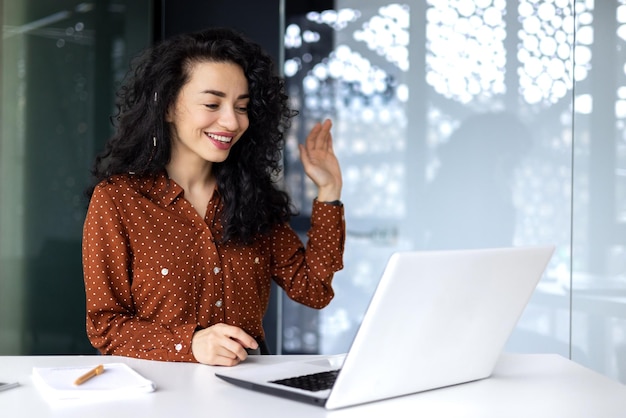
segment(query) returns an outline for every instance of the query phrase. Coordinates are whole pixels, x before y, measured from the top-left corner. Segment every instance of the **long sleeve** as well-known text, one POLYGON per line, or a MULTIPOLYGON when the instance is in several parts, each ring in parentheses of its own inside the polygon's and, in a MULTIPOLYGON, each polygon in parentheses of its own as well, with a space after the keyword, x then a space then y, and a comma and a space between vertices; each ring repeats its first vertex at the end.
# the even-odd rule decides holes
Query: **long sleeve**
POLYGON ((98 186, 95 190, 90 203, 83 231, 83 265, 87 307, 87 333, 92 345, 103 353, 158 360, 183 361, 195 361, 191 351, 191 339, 196 326, 194 323, 184 323, 173 321, 170 327, 156 321, 138 317, 133 294, 131 247, 119 204, 107 192, 106 188, 98 186))
POLYGON ((328 305, 334 296, 334 292, 332 288, 332 280, 335 273, 343 268, 343 256, 345 241, 345 223, 343 206, 336 206, 320 202, 314 200, 311 218, 311 226, 308 232, 308 239, 305 249, 297 245, 300 241, 295 232, 285 225, 275 236, 272 243, 273 260, 272 277, 285 291, 290 298, 309 307, 320 309, 328 305))

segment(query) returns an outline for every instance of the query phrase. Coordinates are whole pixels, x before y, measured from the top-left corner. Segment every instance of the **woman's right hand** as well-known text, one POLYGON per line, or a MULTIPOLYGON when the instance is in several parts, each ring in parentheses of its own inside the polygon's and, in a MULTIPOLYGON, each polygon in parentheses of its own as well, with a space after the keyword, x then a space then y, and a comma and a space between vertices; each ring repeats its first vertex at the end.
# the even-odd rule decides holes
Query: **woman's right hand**
POLYGON ((311 130, 306 139, 304 144, 299 144, 300 156, 306 175, 314 182, 318 189, 318 200, 324 202, 329 202, 341 199, 342 177, 340 166, 333 149, 333 139, 330 131, 332 126, 331 120, 327 119, 322 123, 316 123, 311 130))
POLYGON ((196 332, 192 338, 192 353, 198 362, 210 365, 233 366, 239 363, 247 358, 246 347, 255 350, 258 348, 258 344, 254 338, 249 335, 240 328, 225 324, 217 324, 196 332))

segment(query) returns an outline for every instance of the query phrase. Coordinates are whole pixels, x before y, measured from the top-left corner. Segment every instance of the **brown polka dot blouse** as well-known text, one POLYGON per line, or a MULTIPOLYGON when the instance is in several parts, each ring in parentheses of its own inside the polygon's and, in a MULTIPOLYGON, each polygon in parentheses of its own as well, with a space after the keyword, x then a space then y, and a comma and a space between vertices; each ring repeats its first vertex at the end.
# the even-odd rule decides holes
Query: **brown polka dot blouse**
POLYGON ((196 329, 220 323, 238 326, 257 339, 264 339, 262 320, 268 304, 271 280, 275 281, 293 300, 314 308, 323 308, 334 296, 331 284, 334 272, 342 269, 345 228, 343 207, 314 202, 306 249, 295 232, 286 224, 276 225, 271 232, 250 245, 219 243, 222 230, 220 220, 221 200, 218 192, 213 193, 204 220, 185 198, 183 189, 164 175, 148 179, 123 174, 102 182, 95 188, 86 217, 83 234, 83 262, 87 309, 87 334, 92 344, 103 353, 158 360, 179 361, 195 361, 191 351, 191 338, 196 329))

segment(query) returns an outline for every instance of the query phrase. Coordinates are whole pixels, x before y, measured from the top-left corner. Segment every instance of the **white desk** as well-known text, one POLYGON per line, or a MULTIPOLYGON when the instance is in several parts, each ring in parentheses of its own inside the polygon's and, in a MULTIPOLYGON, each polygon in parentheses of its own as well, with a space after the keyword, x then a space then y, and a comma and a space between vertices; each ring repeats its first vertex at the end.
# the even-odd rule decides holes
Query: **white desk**
MULTIPOLYGON (((420 417, 541 418, 626 418, 626 386, 557 355, 505 354, 501 359, 493 376, 485 380, 335 411, 327 411, 322 408, 266 395, 235 387, 214 377, 215 367, 194 364, 157 362, 110 356, 0 356, 0 381, 20 381, 21 387, 0 392, 0 416, 8 418, 35 417, 91 418, 160 417, 168 418, 211 417, 223 418, 336 417, 420 417), (90 366, 104 362, 125 362, 158 385, 157 391, 128 400, 52 409, 41 397, 32 383, 30 375, 33 366, 90 366)), ((249 361, 236 367, 253 367, 257 364, 284 361, 296 356, 250 356, 249 361)))

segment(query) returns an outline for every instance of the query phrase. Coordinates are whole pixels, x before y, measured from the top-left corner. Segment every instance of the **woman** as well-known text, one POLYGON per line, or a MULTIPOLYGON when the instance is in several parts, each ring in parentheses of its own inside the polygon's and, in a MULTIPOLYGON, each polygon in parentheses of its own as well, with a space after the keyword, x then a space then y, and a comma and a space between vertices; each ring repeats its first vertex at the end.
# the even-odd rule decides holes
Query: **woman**
POLYGON ((116 131, 94 164, 95 186, 89 190, 90 201, 83 234, 83 259, 87 306, 87 333, 91 343, 103 353, 170 361, 195 361, 208 364, 231 366, 245 360, 248 351, 265 347, 262 321, 269 299, 271 279, 284 289, 290 298, 313 308, 323 308, 333 298, 332 277, 342 266, 345 227, 340 199, 342 184, 340 168, 333 151, 330 120, 314 125, 299 151, 305 171, 318 188, 306 248, 287 223, 293 213, 288 195, 272 182, 280 167, 285 131, 294 112, 289 109, 283 83, 273 72, 271 59, 259 46, 228 29, 210 29, 198 33, 181 35, 160 43, 141 55, 119 92, 116 131))

